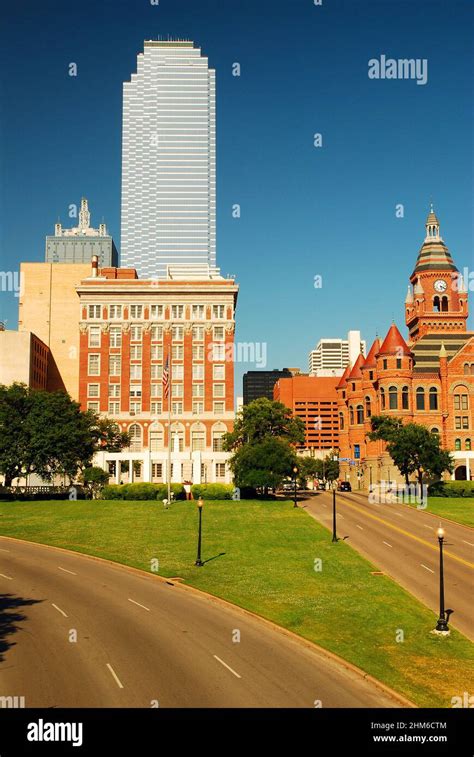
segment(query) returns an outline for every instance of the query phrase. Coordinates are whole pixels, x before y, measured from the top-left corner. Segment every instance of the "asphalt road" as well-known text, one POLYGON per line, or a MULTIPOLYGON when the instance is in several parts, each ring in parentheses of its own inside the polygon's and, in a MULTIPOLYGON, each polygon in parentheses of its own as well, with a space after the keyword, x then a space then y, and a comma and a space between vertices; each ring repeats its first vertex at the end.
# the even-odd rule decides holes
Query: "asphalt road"
POLYGON ((0 537, 0 696, 24 696, 26 707, 203 707, 313 707, 318 699, 323 707, 396 707, 400 704, 365 678, 257 619, 175 585, 166 584, 153 577, 77 554, 0 537), (237 629, 240 633, 240 643, 234 643, 237 629))
MULTIPOLYGON (((439 547, 436 533, 440 520, 426 511, 399 504, 370 504, 366 495, 337 492, 337 534, 384 572, 392 577, 437 614, 439 610, 439 547)), ((442 520, 446 532, 444 546, 445 606, 454 610, 450 620, 451 625, 474 641, 474 604, 472 600, 474 584, 474 529, 442 520)), ((332 528, 332 492, 320 492, 302 504, 309 513, 327 527, 332 528)))

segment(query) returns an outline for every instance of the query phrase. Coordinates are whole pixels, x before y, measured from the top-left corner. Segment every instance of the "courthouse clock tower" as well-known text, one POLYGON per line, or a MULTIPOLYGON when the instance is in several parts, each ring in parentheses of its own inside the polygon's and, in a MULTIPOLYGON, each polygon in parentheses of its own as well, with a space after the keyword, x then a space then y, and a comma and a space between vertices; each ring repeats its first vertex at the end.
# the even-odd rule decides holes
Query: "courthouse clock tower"
POLYGON ((415 268, 410 278, 411 282, 405 302, 405 315, 410 339, 412 343, 429 333, 459 333, 466 332, 466 323, 468 315, 468 304, 467 287, 453 261, 450 253, 439 233, 440 225, 432 205, 426 223, 426 236, 419 253, 415 268))

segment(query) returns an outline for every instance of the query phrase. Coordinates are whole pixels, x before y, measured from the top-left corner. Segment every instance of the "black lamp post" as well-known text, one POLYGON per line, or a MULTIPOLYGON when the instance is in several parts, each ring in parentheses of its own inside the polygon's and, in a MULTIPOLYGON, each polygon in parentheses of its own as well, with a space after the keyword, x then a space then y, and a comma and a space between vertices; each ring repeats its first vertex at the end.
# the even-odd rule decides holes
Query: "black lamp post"
POLYGON ((439 616, 435 630, 437 632, 448 634, 450 631, 448 624, 449 615, 454 611, 450 610, 445 611, 444 592, 444 574, 443 551, 443 545, 445 533, 444 529, 440 526, 437 531, 440 553, 440 569, 439 595, 440 607, 439 616))
POLYGON ((297 480, 298 468, 296 465, 293 467, 294 481, 294 508, 298 507, 297 502, 297 480))
POLYGON ((336 485, 334 481, 332 485, 333 487, 333 527, 332 542, 335 543, 338 541, 336 523, 336 485))
POLYGON ((369 465, 369 472, 370 482, 369 491, 372 492, 372 465, 369 465))
POLYGON ((195 562, 195 566, 202 567, 204 564, 201 558, 202 529, 202 517, 203 501, 201 496, 198 501, 199 523, 198 541, 198 545, 197 558, 195 562))

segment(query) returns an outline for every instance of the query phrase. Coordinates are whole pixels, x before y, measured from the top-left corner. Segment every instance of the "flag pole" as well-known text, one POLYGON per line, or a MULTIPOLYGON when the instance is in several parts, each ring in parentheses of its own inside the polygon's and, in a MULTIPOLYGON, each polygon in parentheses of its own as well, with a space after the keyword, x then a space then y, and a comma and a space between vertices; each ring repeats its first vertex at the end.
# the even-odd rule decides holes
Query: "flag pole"
POLYGON ((168 352, 168 358, 167 362, 168 366, 168 473, 167 477, 168 487, 168 507, 171 502, 171 446, 172 442, 171 421, 171 366, 168 352))

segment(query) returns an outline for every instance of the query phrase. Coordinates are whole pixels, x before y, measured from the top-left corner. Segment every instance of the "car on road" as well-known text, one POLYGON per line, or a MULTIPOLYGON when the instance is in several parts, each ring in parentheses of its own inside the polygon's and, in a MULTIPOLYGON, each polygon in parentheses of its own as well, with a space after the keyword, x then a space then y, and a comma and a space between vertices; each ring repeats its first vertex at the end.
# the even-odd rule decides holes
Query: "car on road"
POLYGON ((294 490, 294 482, 290 481, 284 481, 281 487, 282 492, 293 492, 294 490))
POLYGON ((346 481, 342 481, 344 482, 340 482, 339 487, 339 491, 346 491, 351 492, 352 490, 352 488, 350 482, 346 481))

